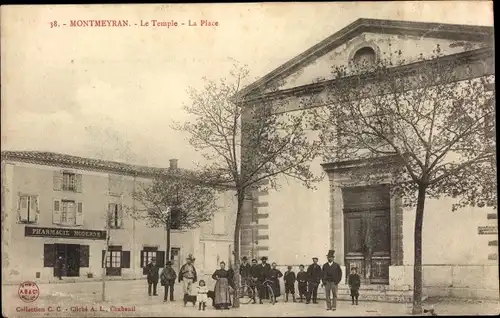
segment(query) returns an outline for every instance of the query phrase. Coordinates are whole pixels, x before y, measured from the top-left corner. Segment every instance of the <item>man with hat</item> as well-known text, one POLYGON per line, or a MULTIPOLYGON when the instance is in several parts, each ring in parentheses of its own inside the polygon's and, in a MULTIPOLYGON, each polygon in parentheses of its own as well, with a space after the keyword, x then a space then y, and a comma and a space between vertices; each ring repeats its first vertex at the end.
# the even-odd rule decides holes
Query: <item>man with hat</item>
POLYGON ((145 271, 147 276, 148 286, 148 295, 151 296, 151 289, 153 289, 153 296, 158 296, 157 291, 157 286, 159 279, 159 268, 156 264, 156 259, 154 256, 146 266, 146 270, 145 271))
POLYGON ((270 265, 268 264, 267 263, 267 257, 263 256, 261 259, 261 264, 257 266, 257 278, 258 282, 259 302, 261 304, 263 304, 262 300, 264 299, 268 299, 269 297, 267 289, 264 283, 267 279, 269 276, 271 269, 270 265))
POLYGON ((336 310, 338 286, 342 278, 342 271, 340 265, 334 262, 334 250, 329 250, 327 257, 328 261, 324 264, 322 269, 323 273, 323 279, 322 279, 325 290, 327 309, 332 311, 336 310))
POLYGON ((318 262, 318 257, 312 257, 313 263, 307 268, 308 286, 308 291, 306 297, 306 304, 309 304, 312 298, 313 303, 317 305, 317 295, 318 287, 323 277, 322 269, 318 262))
POLYGON ((181 267, 178 280, 179 282, 183 281, 183 289, 184 295, 191 295, 192 289, 192 284, 196 282, 197 280, 197 273, 193 263, 194 263, 195 259, 190 253, 186 259, 187 262, 181 267))
POLYGON ((257 287, 257 283, 259 275, 259 267, 257 259, 252 259, 252 264, 250 270, 250 276, 249 285, 253 292, 253 302, 251 303, 255 304, 256 303, 257 287))
POLYGON ((172 263, 171 261, 167 261, 165 265, 165 267, 162 271, 160 278, 161 285, 164 286, 164 302, 167 302, 168 294, 169 288, 170 290, 170 301, 174 301, 174 288, 175 280, 177 277, 177 275, 175 271, 172 267, 172 263))
MULTIPOLYGON (((240 265, 240 273, 242 284, 243 285, 251 286, 251 266, 248 262, 248 259, 245 255, 242 259, 242 263, 240 265)), ((242 297, 245 295, 239 295, 242 297)))

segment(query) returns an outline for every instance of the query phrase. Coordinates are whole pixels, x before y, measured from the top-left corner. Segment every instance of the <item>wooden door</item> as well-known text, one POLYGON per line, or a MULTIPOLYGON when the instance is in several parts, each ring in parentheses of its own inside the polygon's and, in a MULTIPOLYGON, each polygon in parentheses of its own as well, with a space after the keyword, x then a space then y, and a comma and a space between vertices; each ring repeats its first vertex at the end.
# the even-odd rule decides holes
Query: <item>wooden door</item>
POLYGON ((355 265, 362 280, 362 284, 388 284, 390 259, 390 225, 389 210, 367 210, 358 211, 344 211, 345 249, 346 276, 349 274, 351 266, 355 265))

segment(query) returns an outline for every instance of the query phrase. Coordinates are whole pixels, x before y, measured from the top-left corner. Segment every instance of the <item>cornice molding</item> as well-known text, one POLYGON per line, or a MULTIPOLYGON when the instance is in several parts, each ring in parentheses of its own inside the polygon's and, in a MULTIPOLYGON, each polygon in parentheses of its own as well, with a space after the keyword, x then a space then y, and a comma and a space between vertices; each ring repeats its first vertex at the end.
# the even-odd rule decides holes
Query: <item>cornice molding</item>
MULTIPOLYGON (((445 56, 431 60, 420 61, 395 67, 390 70, 393 74, 404 72, 410 73, 417 70, 422 67, 438 63, 444 63, 457 61, 457 67, 460 65, 466 65, 474 62, 483 61, 490 58, 494 58, 493 47, 487 47, 479 49, 445 56)), ((360 75, 359 75, 323 81, 304 85, 282 90, 275 91, 258 95, 249 95, 247 99, 241 101, 245 104, 250 104, 265 100, 269 100, 285 98, 293 96, 302 96, 322 92, 330 86, 334 86, 336 82, 343 81, 359 81, 360 75)), ((377 79, 377 73, 372 72, 362 75, 363 80, 367 84, 377 79)), ((483 74, 475 74, 476 77, 485 76, 494 74, 494 64, 486 68, 483 74)))
POLYGON ((366 19, 361 18, 355 21, 297 56, 277 68, 260 79, 244 88, 237 96, 243 99, 276 79, 283 78, 291 74, 304 65, 330 51, 362 33, 367 32, 387 34, 393 34, 426 37, 440 38, 461 41, 471 41, 482 42, 490 44, 493 43, 494 28, 487 26, 479 26, 455 24, 431 23, 394 20, 366 19))

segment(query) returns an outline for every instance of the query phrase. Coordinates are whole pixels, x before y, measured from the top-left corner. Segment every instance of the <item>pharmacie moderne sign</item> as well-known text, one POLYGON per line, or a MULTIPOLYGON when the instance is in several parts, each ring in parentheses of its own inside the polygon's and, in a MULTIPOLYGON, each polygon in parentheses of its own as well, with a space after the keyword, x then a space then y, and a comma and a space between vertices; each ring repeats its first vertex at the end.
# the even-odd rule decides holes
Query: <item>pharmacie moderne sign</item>
POLYGON ((59 238, 80 239, 106 240, 106 231, 90 230, 78 229, 56 228, 31 227, 25 226, 25 237, 44 237, 59 238))

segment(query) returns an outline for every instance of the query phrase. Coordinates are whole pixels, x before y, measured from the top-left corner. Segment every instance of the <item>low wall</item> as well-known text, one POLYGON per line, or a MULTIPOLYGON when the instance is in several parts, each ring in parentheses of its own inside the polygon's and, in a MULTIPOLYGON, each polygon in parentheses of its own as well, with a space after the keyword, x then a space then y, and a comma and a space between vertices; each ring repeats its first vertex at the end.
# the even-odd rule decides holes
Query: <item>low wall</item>
MULTIPOLYGON (((498 265, 423 265, 423 291, 424 297, 448 297, 474 299, 487 299, 500 300, 499 287, 499 280, 498 265)), ((394 291, 407 291, 413 289, 413 266, 408 265, 404 266, 390 266, 389 271, 389 285, 381 285, 384 289, 394 291)), ((339 283, 341 288, 346 287, 346 270, 345 266, 341 266, 343 272, 342 281, 339 283)), ((292 264, 292 270, 297 274, 299 270, 299 264, 292 264)), ((277 268, 284 273, 287 269, 287 265, 278 265, 277 268)), ((281 278, 281 290, 284 291, 284 282, 281 278)), ((306 271, 308 265, 304 267, 306 271)))
MULTIPOLYGON (((423 283, 424 295, 430 297, 434 297, 438 296, 474 299, 499 299, 499 280, 498 265, 423 265, 423 283)), ((407 265, 405 266, 391 266, 389 269, 389 285, 392 287, 413 286, 413 266, 407 265)))

